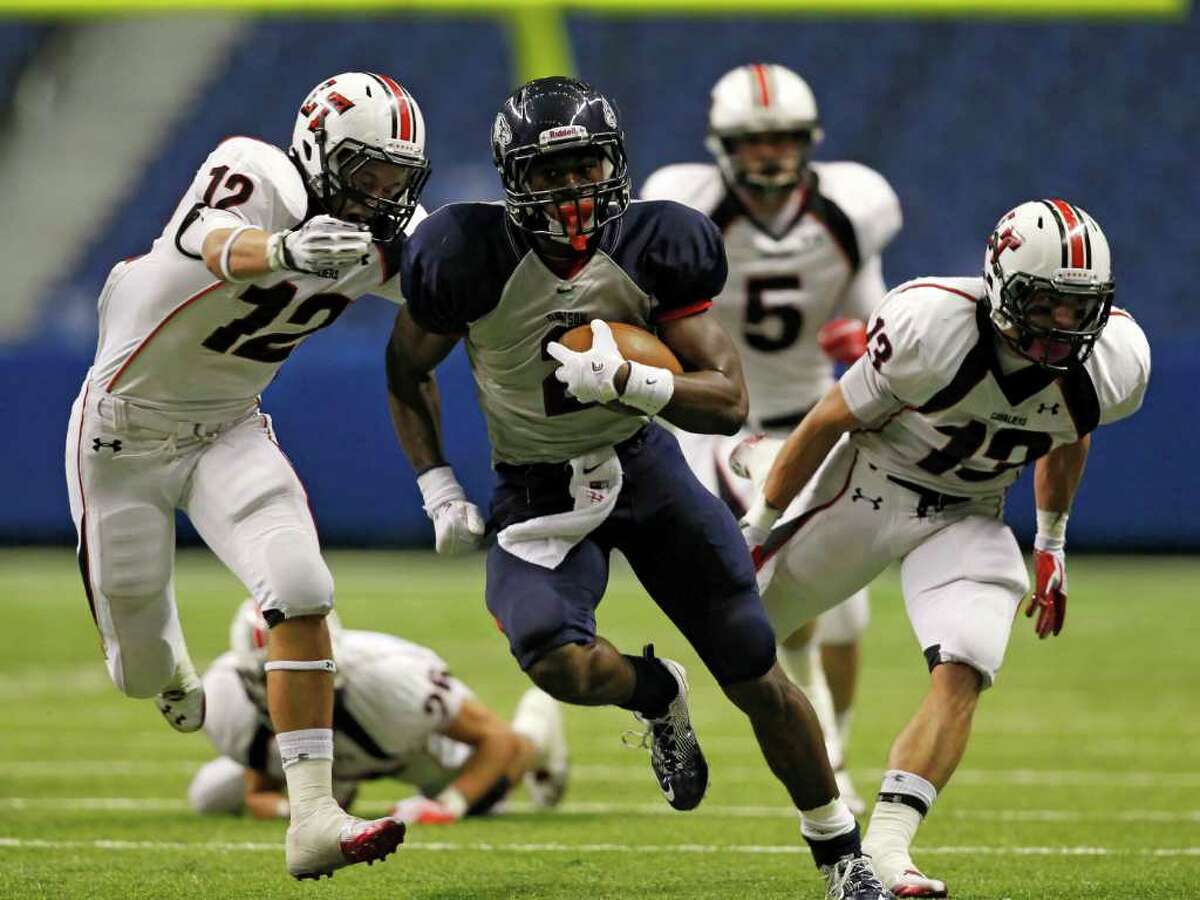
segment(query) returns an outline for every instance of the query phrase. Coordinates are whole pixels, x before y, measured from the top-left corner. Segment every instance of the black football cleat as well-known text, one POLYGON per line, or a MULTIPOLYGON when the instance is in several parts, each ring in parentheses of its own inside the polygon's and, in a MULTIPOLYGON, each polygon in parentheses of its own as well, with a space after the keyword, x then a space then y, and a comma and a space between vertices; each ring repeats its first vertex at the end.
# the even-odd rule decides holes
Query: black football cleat
POLYGON ((895 895, 885 888, 873 869, 869 855, 858 853, 845 856, 832 865, 819 867, 826 880, 826 900, 895 900, 895 895))
POLYGON ((691 725, 687 703, 688 685, 684 668, 673 660, 655 658, 652 645, 647 645, 644 650, 645 657, 664 666, 678 684, 678 692, 661 718, 647 718, 635 712, 635 718, 647 727, 641 739, 641 746, 651 750, 651 767, 662 793, 673 808, 684 811, 696 808, 704 797, 708 784, 708 766, 691 725))

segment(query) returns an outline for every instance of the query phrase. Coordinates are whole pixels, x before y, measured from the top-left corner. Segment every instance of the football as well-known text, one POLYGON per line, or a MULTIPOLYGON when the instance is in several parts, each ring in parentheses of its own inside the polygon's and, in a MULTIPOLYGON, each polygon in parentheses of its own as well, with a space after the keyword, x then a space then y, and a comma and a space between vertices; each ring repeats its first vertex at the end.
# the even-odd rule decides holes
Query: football
MULTIPOLYGON (((620 322, 608 322, 619 350, 626 359, 669 370, 675 374, 682 374, 683 367, 671 349, 651 332, 633 325, 620 322)), ((581 352, 590 349, 592 342, 592 332, 589 323, 570 329, 558 341, 572 351, 581 352)))

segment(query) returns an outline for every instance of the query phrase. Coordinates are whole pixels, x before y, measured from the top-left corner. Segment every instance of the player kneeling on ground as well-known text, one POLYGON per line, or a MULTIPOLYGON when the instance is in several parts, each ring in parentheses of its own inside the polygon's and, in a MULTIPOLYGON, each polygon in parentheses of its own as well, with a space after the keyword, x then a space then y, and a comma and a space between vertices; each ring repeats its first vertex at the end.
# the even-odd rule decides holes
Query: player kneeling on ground
MULTIPOLYGON (((568 778, 567 748, 559 705, 542 691, 531 687, 521 698, 511 725, 481 703, 432 650, 384 633, 341 629, 333 613, 328 619, 337 669, 334 714, 334 795, 343 807, 349 807, 362 780, 390 777, 415 786, 420 793, 397 803, 391 815, 407 823, 441 824, 492 811, 517 783, 523 781, 536 807, 552 807, 561 800, 568 778)), ((204 729, 221 757, 201 767, 187 792, 192 809, 201 813, 249 813, 258 818, 288 818, 289 808, 279 754, 265 701, 266 624, 253 601, 248 599, 237 612, 231 627, 231 650, 217 659, 203 677, 209 708, 204 729)))
POLYGON ((993 683, 1002 662, 1014 616, 1029 584, 1016 539, 1002 520, 1005 491, 1032 461, 1038 526, 1034 555, 1036 586, 1028 609, 1041 639, 1061 631, 1066 610, 1065 534, 1069 508, 1083 471, 1093 429, 1136 412, 1149 378, 1150 352, 1144 333, 1128 314, 1112 306, 1114 288, 1108 242, 1093 218, 1062 199, 1023 203, 1002 218, 987 243, 983 278, 923 278, 890 292, 871 319, 869 349, 786 439, 742 528, 758 564, 777 558, 774 577, 762 597, 777 633, 784 638, 872 579, 893 561, 899 561, 906 608, 931 677, 922 705, 894 742, 864 843, 887 887, 901 897, 946 897, 946 884, 921 873, 909 855, 915 833, 964 754, 979 693, 993 683))

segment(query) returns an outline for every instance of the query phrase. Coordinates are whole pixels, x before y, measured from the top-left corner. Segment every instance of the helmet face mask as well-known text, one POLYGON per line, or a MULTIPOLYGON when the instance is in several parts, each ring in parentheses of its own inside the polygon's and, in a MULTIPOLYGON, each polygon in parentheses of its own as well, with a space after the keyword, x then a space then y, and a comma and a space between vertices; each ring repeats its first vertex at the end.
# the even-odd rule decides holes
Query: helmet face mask
POLYGON ((823 138, 816 101, 807 83, 794 72, 778 64, 750 64, 730 71, 717 81, 711 92, 706 147, 713 154, 726 181, 731 185, 761 197, 779 196, 794 189, 805 177, 812 150, 823 138))
POLYGON ((1065 371, 1081 364, 1089 357, 1108 320, 1115 293, 1108 242, 1096 222, 1084 211, 1058 199, 1021 204, 1002 218, 988 240, 984 270, 991 319, 997 331, 1015 351, 1046 369, 1065 371))
POLYGON ((510 96, 497 115, 492 134, 493 158, 505 190, 505 202, 510 221, 527 233, 570 244, 576 250, 586 249, 587 238, 623 214, 629 205, 631 188, 623 137, 616 110, 606 98, 588 84, 571 79, 554 76, 527 83, 510 96))
POLYGON ((386 242, 396 237, 412 217, 430 172, 425 153, 424 123, 418 103, 398 84, 386 76, 352 71, 333 77, 314 88, 300 108, 291 143, 291 155, 303 171, 310 194, 320 200, 328 214, 368 224, 375 239, 386 242), (375 185, 360 185, 365 172, 370 172, 375 185))

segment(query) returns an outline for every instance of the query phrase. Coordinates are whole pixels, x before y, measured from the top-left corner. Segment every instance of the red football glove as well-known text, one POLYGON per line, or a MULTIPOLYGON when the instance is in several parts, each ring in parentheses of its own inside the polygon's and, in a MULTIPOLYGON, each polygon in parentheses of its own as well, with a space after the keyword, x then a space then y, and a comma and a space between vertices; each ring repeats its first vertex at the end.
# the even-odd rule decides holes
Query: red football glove
POLYGON ((820 348, 828 357, 837 362, 849 365, 853 363, 865 353, 867 348, 867 333, 866 324, 861 320, 845 318, 831 320, 821 327, 817 335, 817 341, 820 348))
POLYGON ((415 795, 398 802, 391 811, 392 818, 410 824, 450 824, 456 822, 459 817, 445 805, 436 800, 419 795, 415 795))
POLYGON ((1040 639, 1060 633, 1064 623, 1067 601, 1067 579, 1065 567, 1065 553, 1061 550, 1054 551, 1034 549, 1034 563, 1036 586, 1025 612, 1027 617, 1032 617, 1036 610, 1038 617, 1034 627, 1040 639))

